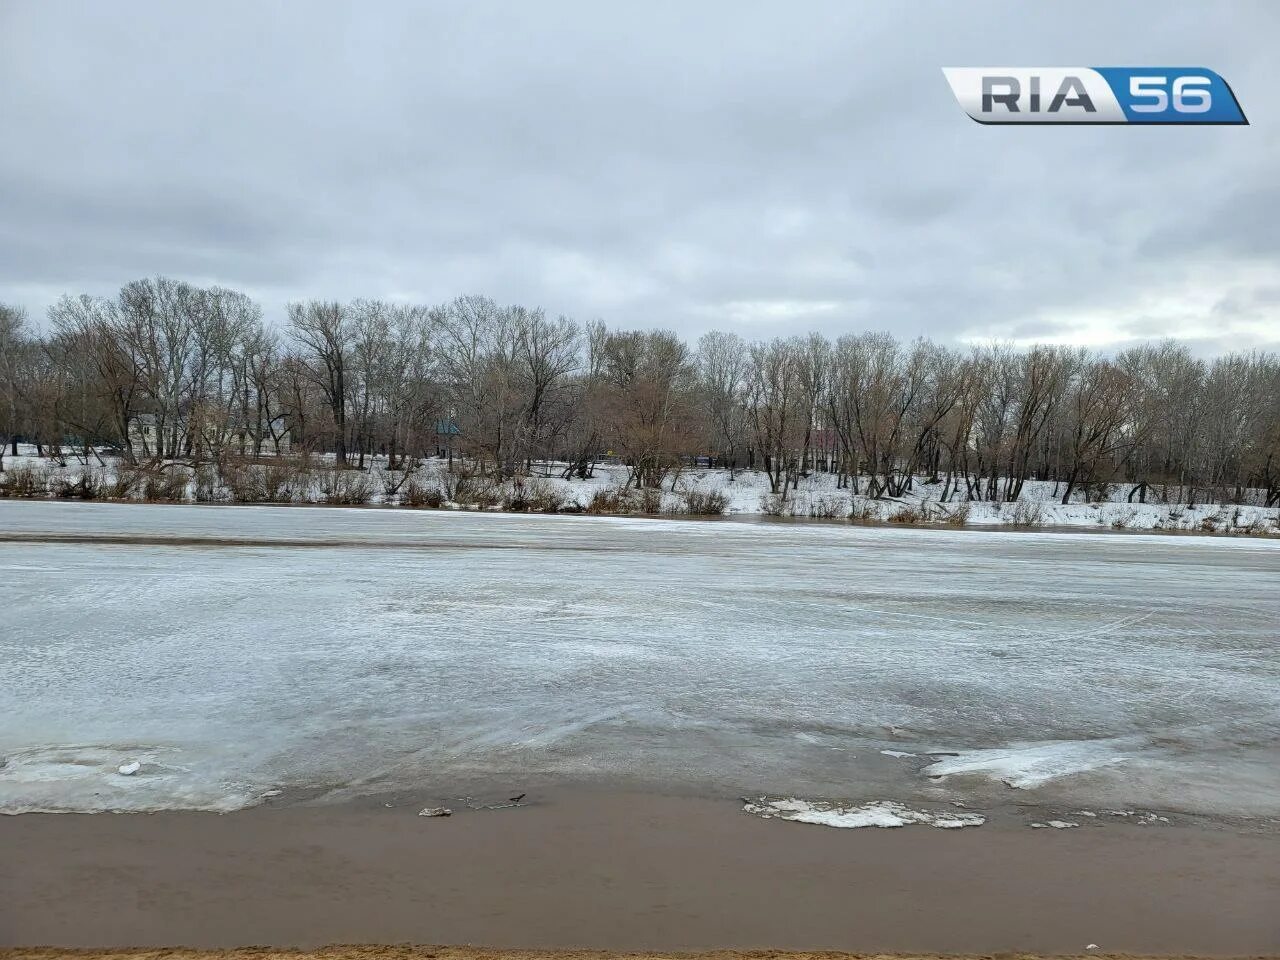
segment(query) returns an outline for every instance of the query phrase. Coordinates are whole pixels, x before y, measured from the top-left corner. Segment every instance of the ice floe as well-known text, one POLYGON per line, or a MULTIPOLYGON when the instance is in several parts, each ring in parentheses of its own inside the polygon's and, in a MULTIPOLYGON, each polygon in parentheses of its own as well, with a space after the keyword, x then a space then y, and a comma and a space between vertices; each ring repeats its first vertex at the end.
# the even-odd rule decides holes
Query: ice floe
POLYGON ((1129 759, 1124 749, 1133 745, 1127 740, 1096 740, 1092 741, 1059 741, 1013 744, 1006 747, 968 750, 936 761, 922 770, 925 775, 936 778, 963 775, 976 775, 1000 781, 1011 787, 1022 789, 1033 789, 1051 781, 1121 763, 1129 759))
POLYGON ((776 818, 798 822, 841 828, 855 828, 868 827, 891 828, 920 824, 945 829, 951 829, 982 825, 986 821, 982 815, 966 812, 933 812, 909 807, 895 801, 875 801, 850 805, 790 798, 770 799, 763 797, 745 801, 744 811, 765 818, 776 818))
POLYGON ((243 785, 199 775, 178 760, 181 751, 174 748, 133 744, 124 746, 83 744, 36 747, 7 754, 0 768, 0 813, 140 811, 183 809, 228 812, 259 803, 262 794, 243 785))

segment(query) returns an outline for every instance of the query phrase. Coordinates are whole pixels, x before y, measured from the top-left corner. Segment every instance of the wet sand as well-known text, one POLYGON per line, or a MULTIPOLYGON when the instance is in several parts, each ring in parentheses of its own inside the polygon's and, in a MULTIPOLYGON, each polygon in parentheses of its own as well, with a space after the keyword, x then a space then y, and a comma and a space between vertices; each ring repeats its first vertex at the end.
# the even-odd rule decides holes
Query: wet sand
POLYGON ((576 791, 531 798, 528 806, 425 819, 416 815, 420 805, 262 808, 225 815, 189 813, 0 816, 0 946, 223 948, 256 944, 310 948, 332 943, 452 943, 498 948, 669 951, 777 949, 912 953, 1083 952, 1217 955, 1280 954, 1280 837, 1208 826, 1145 826, 1117 823, 1066 830, 1033 830, 1013 821, 951 831, 926 828, 840 830, 751 817, 730 800, 576 791))
MULTIPOLYGON (((949 960, 961 960, 967 955, 947 954, 857 954, 846 952, 731 951, 725 950, 691 953, 681 952, 551 951, 522 949, 492 950, 470 947, 411 945, 336 945, 309 951, 268 948, 247 948, 203 951, 186 949, 81 951, 55 948, 0 949, 0 960, 145 960, 949 960)), ((1136 960, 1134 955, 1089 953, 1091 958, 1124 958, 1136 960)), ((1039 954, 1006 954, 1006 960, 1031 960, 1039 954)))
MULTIPOLYGON (((427 945, 336 945, 309 951, 272 948, 244 948, 221 950, 162 949, 82 950, 51 948, 0 949, 0 960, 160 960, 966 960, 969 954, 860 954, 832 951, 797 952, 772 951, 638 952, 571 950, 552 951, 527 949, 494 950, 470 947, 427 945)), ((1002 954, 1003 960, 1033 960, 1041 954, 1002 954)), ((1134 955, 1091 953, 1089 957, 1140 960, 1134 955)), ((992 960, 988 957, 974 956, 972 960, 992 960)))

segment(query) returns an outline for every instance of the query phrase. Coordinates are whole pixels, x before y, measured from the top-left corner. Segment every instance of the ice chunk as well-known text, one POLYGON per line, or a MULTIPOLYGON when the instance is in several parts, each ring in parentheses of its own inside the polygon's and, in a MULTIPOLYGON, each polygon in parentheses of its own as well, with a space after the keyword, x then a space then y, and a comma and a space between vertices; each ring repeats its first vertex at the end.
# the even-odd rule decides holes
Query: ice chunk
POLYGON ((997 780, 1015 788, 1033 789, 1053 780, 1120 763, 1130 759, 1120 751, 1129 744, 1116 740, 1054 741, 1040 743, 1014 744, 1007 747, 969 750, 932 763, 922 771, 929 777, 943 777, 959 775, 977 775, 997 780))
POLYGON ((763 797, 745 802, 744 811, 765 818, 776 818, 806 823, 842 828, 881 827, 892 828, 916 824, 923 824, 943 829, 951 829, 983 825, 985 818, 977 814, 962 812, 948 812, 938 813, 911 808, 894 801, 873 801, 857 805, 845 806, 819 801, 809 801, 792 798, 771 800, 763 797))
POLYGON ((118 766, 117 772, 124 776, 132 776, 139 772, 141 765, 139 761, 135 760, 131 760, 118 766))
POLYGON ((895 758, 907 758, 917 756, 917 754, 905 751, 891 750, 881 750, 880 753, 887 756, 895 758))

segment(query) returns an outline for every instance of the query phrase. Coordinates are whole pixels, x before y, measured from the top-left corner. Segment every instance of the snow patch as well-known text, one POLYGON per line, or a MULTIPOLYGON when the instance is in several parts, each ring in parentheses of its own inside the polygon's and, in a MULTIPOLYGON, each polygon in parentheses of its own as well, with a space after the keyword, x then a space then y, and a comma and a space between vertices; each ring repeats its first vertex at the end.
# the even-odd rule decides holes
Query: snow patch
POLYGON ((918 755, 911 752, 892 750, 881 750, 880 753, 893 758, 908 758, 915 757, 918 755))
POLYGON ((763 797, 745 802, 744 811, 765 818, 776 818, 798 822, 841 828, 857 828, 866 827, 895 828, 917 823, 944 829, 951 829, 983 825, 985 818, 977 814, 962 812, 937 813, 908 807, 895 801, 874 801, 857 805, 847 806, 819 801, 809 801, 792 798, 770 800, 763 797))

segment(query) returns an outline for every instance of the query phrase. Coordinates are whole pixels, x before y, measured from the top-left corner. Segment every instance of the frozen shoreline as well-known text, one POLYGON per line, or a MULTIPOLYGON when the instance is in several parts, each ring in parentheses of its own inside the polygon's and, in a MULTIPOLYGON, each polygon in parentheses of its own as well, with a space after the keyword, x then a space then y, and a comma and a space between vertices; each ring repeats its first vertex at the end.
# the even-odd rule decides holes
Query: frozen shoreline
MULTIPOLYGON (((478 503, 445 500, 433 506, 406 503, 403 485, 394 494, 386 483, 405 483, 403 474, 372 463, 367 469, 342 472, 338 475, 368 488, 358 500, 331 501, 316 478, 303 472, 285 483, 288 494, 281 499, 237 500, 228 489, 198 495, 191 477, 153 501, 164 504, 373 508, 476 513, 506 512, 516 516, 588 514, 609 517, 661 517, 665 519, 753 519, 932 529, 1083 530, 1094 532, 1146 532, 1243 536, 1280 539, 1280 506, 1268 507, 1256 503, 1208 502, 1191 507, 1178 503, 1129 501, 1118 483, 1105 500, 1085 502, 1078 493, 1070 503, 1060 504, 1060 484, 1028 479, 1017 502, 960 499, 954 495, 945 503, 937 499, 943 485, 918 478, 914 491, 897 498, 872 499, 838 486, 835 474, 812 473, 783 499, 771 493, 767 478, 759 471, 688 468, 674 475, 662 491, 634 491, 620 498, 629 470, 616 464, 599 464, 588 479, 568 479, 548 474, 497 483, 479 478, 485 492, 478 503), (723 510, 703 517, 693 498, 718 498, 723 510), (506 509, 519 484, 527 503, 524 510, 506 509)), ((116 476, 121 464, 110 458, 106 466, 56 465, 28 454, 7 459, 8 470, 37 470, 48 490, 30 497, 13 495, 13 501, 75 503, 75 495, 53 496, 56 476, 71 481, 84 474, 99 476, 100 489, 116 476)), ((416 483, 442 490, 449 474, 447 461, 427 458, 413 474, 416 483)), ((110 499, 100 492, 88 502, 150 503, 138 489, 127 497, 110 499)), ((314 470, 332 471, 331 457, 314 460, 314 470)), ((270 458, 253 469, 272 469, 270 458)))

